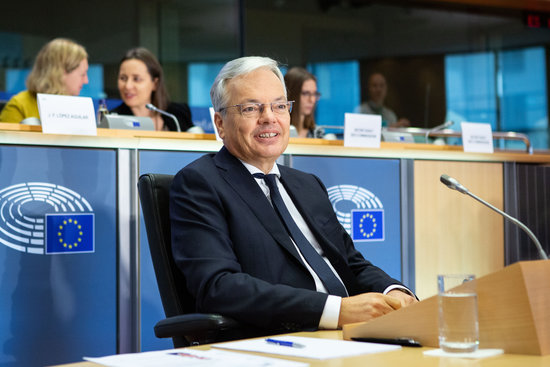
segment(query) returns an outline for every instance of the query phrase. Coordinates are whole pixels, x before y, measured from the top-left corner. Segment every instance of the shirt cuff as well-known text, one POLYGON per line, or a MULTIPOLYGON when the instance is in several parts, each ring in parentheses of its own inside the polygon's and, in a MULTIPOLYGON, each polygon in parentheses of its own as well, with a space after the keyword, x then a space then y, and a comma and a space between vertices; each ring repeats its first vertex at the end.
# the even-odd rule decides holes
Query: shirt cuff
POLYGON ((387 287, 383 292, 384 296, 385 295, 391 291, 397 289, 405 292, 412 296, 416 298, 415 294, 407 288, 403 286, 396 284, 395 284, 387 287))
POLYGON ((328 295, 319 323, 319 329, 337 329, 342 298, 338 296, 328 295))

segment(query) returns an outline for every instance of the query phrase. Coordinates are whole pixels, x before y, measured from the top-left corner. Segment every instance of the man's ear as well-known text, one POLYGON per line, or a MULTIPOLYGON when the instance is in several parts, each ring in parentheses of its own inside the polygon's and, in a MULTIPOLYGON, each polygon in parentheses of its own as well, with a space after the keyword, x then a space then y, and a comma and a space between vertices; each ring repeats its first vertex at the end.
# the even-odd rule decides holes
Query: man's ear
POLYGON ((219 135, 221 139, 224 139, 225 134, 224 129, 224 123, 222 114, 220 112, 216 112, 214 115, 214 122, 218 132, 218 136, 219 135))

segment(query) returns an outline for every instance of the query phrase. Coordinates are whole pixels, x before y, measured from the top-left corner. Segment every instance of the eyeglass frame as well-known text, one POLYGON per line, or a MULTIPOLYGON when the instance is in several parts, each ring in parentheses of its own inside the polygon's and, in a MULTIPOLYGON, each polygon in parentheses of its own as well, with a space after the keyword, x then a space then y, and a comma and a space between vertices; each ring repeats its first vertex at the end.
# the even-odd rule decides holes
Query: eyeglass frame
POLYGON ((259 114, 260 112, 260 117, 264 110, 266 105, 270 105, 271 107, 271 111, 274 113, 278 113, 273 110, 273 105, 280 104, 285 104, 288 106, 288 110, 289 116, 292 111, 293 105, 296 102, 293 100, 289 101, 282 101, 267 103, 259 103, 251 102, 247 103, 239 104, 223 107, 218 110, 218 112, 222 113, 229 108, 235 107, 239 107, 239 113, 240 113, 242 117, 244 117, 242 107, 247 105, 251 105, 258 106, 260 107, 259 114))
POLYGON ((302 97, 310 98, 313 97, 317 100, 319 100, 321 97, 321 93, 318 91, 313 93, 309 91, 304 91, 300 92, 300 94, 302 97))

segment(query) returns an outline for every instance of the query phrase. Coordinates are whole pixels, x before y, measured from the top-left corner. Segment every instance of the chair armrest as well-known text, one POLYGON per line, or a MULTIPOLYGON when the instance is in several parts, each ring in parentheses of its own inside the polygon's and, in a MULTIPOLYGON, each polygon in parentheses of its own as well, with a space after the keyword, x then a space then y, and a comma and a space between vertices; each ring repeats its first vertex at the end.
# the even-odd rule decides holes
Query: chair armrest
POLYGON ((242 325, 236 321, 230 318, 215 314, 210 314, 195 313, 191 314, 187 314, 170 317, 160 321, 154 326, 155 335, 159 338, 165 338, 177 336, 182 336, 193 339, 195 336, 221 332, 225 332, 231 330, 236 330, 243 327, 242 325))

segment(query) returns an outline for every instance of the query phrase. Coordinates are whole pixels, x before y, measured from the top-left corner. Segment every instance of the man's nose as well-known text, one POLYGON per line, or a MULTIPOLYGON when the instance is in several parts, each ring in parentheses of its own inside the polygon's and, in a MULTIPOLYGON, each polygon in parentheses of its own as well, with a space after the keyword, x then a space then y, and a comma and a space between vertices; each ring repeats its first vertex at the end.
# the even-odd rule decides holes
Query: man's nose
POLYGON ((272 105, 270 104, 264 104, 266 105, 262 105, 260 109, 260 118, 274 119, 275 115, 272 109, 272 105))

